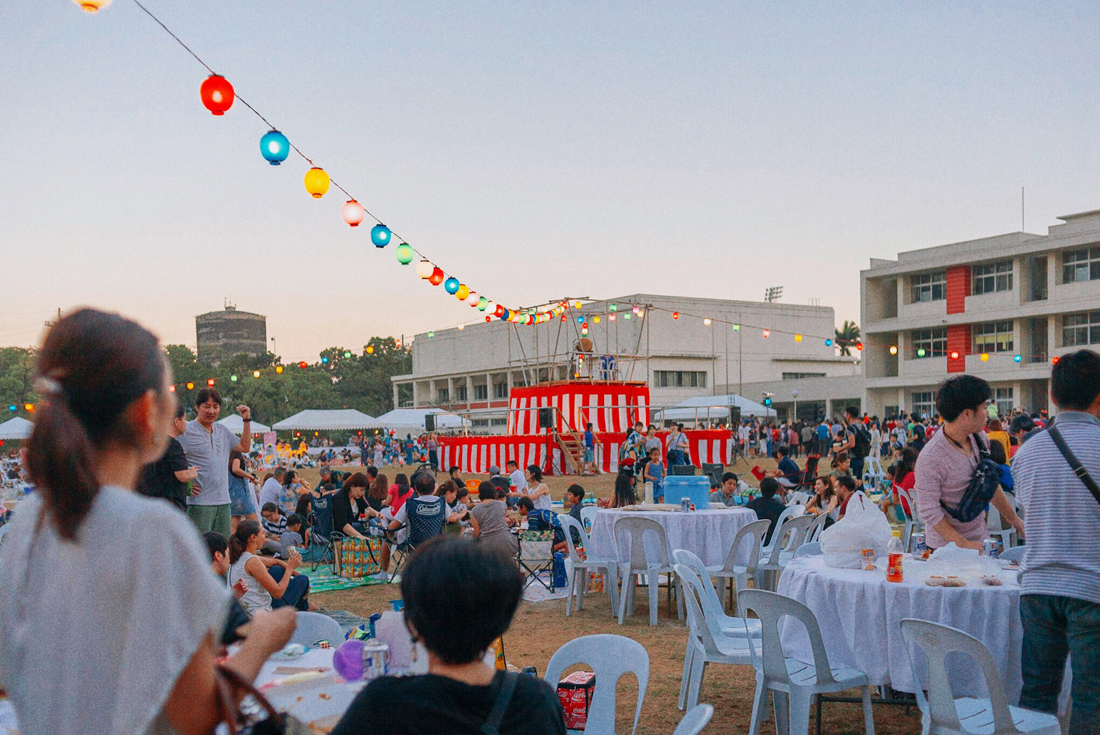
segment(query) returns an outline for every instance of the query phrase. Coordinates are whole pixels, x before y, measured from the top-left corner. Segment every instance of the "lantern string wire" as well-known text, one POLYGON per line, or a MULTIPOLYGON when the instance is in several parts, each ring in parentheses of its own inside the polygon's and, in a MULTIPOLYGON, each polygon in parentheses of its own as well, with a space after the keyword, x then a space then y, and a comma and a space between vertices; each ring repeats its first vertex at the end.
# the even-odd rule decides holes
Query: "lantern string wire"
MULTIPOLYGON (((736 325, 738 329, 747 328, 790 335, 801 334, 803 338, 830 340, 837 348, 853 347, 857 344, 865 344, 880 343, 877 338, 850 340, 837 339, 835 335, 825 337, 772 328, 768 328, 685 312, 679 312, 680 316, 701 319, 711 319, 712 323, 721 324, 736 325)), ((212 76, 217 74, 212 67, 208 64, 161 20, 139 0, 132 0, 136 5, 208 71, 212 76)), ((272 130, 279 129, 261 113, 234 90, 235 98, 238 100, 272 130)), ((409 243, 395 231, 391 229, 391 236, 410 246, 415 254, 428 261, 438 268, 438 264, 417 248, 409 243)), ((288 138, 288 144, 296 154, 313 167, 317 167, 314 161, 304 153, 288 138)), ((350 192, 337 182, 330 176, 330 183, 350 199, 356 199, 350 192)), ((644 307, 647 312, 666 312, 672 314, 673 310, 660 307, 644 307)), ((379 224, 384 224, 380 218, 364 206, 364 212, 379 224)), ((486 295, 478 290, 479 295, 486 295)), ((1036 356, 1028 356, 1030 360, 1036 356)))
MULTIPOLYGON (((213 68, 208 64, 161 20, 139 0, 132 0, 138 7, 155 22, 185 50, 194 58, 212 75, 217 75, 213 68)), ((234 89, 234 97, 238 100, 272 130, 279 129, 244 98, 234 89)), ((291 149, 312 167, 317 167, 312 159, 301 151, 288 137, 287 141, 291 149)), ((330 173, 330 183, 350 199, 357 199, 349 191, 332 178, 330 173)), ((383 220, 364 206, 364 212, 378 224, 383 224, 383 220)), ((416 247, 409 244, 414 253, 424 259, 432 260, 416 247)), ((391 236, 407 244, 406 240, 390 227, 391 236)), ((438 265, 435 261, 431 261, 434 265, 438 265)))

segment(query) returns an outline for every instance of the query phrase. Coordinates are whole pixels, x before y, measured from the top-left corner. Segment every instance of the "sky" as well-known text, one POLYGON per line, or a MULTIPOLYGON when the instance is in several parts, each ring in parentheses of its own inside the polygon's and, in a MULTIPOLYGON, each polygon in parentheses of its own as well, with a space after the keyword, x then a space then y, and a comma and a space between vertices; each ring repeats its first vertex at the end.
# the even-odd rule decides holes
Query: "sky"
MULTIPOLYGON (((1020 230, 1020 186, 1025 186, 1027 231, 1045 233, 1058 215, 1099 208, 1100 97, 1093 93, 1100 47, 1100 3, 691 2, 432 3, 146 0, 146 5, 311 158, 405 239, 479 293, 511 306, 640 292, 762 301, 766 286, 783 285, 785 302, 834 306, 837 321, 859 318, 859 269, 898 252, 1020 230)), ((118 0, 96 15, 84 14, 70 0, 0 2, 0 345, 34 345, 56 310, 88 305, 123 312, 149 326, 167 343, 195 343, 194 315, 221 308, 225 300, 263 315, 284 360, 314 360, 325 346, 361 347, 372 335, 406 336, 475 319, 477 313, 396 263, 393 248, 374 249, 366 227, 351 229, 339 217, 345 198, 334 188, 321 200, 310 199, 301 182, 309 165, 294 157, 276 168, 260 158, 259 138, 268 128, 238 101, 224 117, 211 116, 197 93, 207 72, 129 0, 118 0)))

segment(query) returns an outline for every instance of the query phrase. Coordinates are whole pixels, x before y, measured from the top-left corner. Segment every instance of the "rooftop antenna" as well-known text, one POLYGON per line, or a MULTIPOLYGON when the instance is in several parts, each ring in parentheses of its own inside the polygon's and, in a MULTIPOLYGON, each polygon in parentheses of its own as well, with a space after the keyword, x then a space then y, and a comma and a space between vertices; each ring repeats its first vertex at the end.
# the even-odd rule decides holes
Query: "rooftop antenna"
POLYGON ((1021 232, 1026 232, 1025 221, 1025 190, 1023 186, 1021 186, 1021 232))

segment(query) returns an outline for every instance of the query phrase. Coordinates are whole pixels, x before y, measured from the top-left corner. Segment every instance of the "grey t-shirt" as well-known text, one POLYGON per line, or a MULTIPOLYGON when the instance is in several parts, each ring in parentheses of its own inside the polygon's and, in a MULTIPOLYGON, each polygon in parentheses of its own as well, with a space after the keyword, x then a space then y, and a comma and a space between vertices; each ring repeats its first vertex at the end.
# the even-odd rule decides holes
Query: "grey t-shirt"
POLYGON ((240 438, 222 424, 214 423, 209 432, 197 421, 189 421, 182 435, 178 439, 184 450, 190 464, 199 467, 197 481, 202 489, 199 495, 188 497, 188 505, 211 506, 229 504, 229 457, 232 449, 240 443, 240 438))

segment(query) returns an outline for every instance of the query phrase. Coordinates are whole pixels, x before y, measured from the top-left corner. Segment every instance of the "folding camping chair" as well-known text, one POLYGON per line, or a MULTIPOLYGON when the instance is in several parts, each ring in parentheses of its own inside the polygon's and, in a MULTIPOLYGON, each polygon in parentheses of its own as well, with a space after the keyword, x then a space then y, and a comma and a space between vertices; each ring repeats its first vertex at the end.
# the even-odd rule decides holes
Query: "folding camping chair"
POLYGON ((441 534, 446 520, 446 505, 441 499, 428 500, 415 496, 406 501, 405 506, 407 522, 393 530, 385 529, 385 540, 393 547, 394 574, 389 577, 389 583, 398 577, 409 555, 422 543, 441 534), (399 533, 404 530, 408 531, 404 539, 399 540, 399 533))
POLYGON ((671 474, 675 476, 694 476, 696 471, 695 465, 691 464, 685 465, 675 465, 671 467, 671 474))
POLYGON ((717 463, 702 463, 702 474, 710 476, 712 483, 712 487, 721 485, 721 479, 724 469, 724 465, 717 463))
POLYGON ((801 477, 798 483, 791 490, 798 490, 809 492, 812 496, 814 488, 820 456, 816 454, 807 455, 805 466, 801 477))
POLYGON ((518 558, 520 566, 525 576, 523 588, 527 588, 534 582, 538 582, 551 593, 555 592, 553 566, 554 562, 553 545, 554 531, 537 531, 525 530, 519 532, 519 553, 518 558), (542 572, 547 573, 548 582, 541 577, 542 572))
POLYGON ((327 561, 332 564, 335 571, 336 547, 338 540, 343 538, 344 534, 334 531, 331 501, 331 497, 313 498, 313 509, 309 516, 310 538, 309 550, 320 549, 320 554, 311 553, 311 571, 315 571, 319 566, 327 561))

